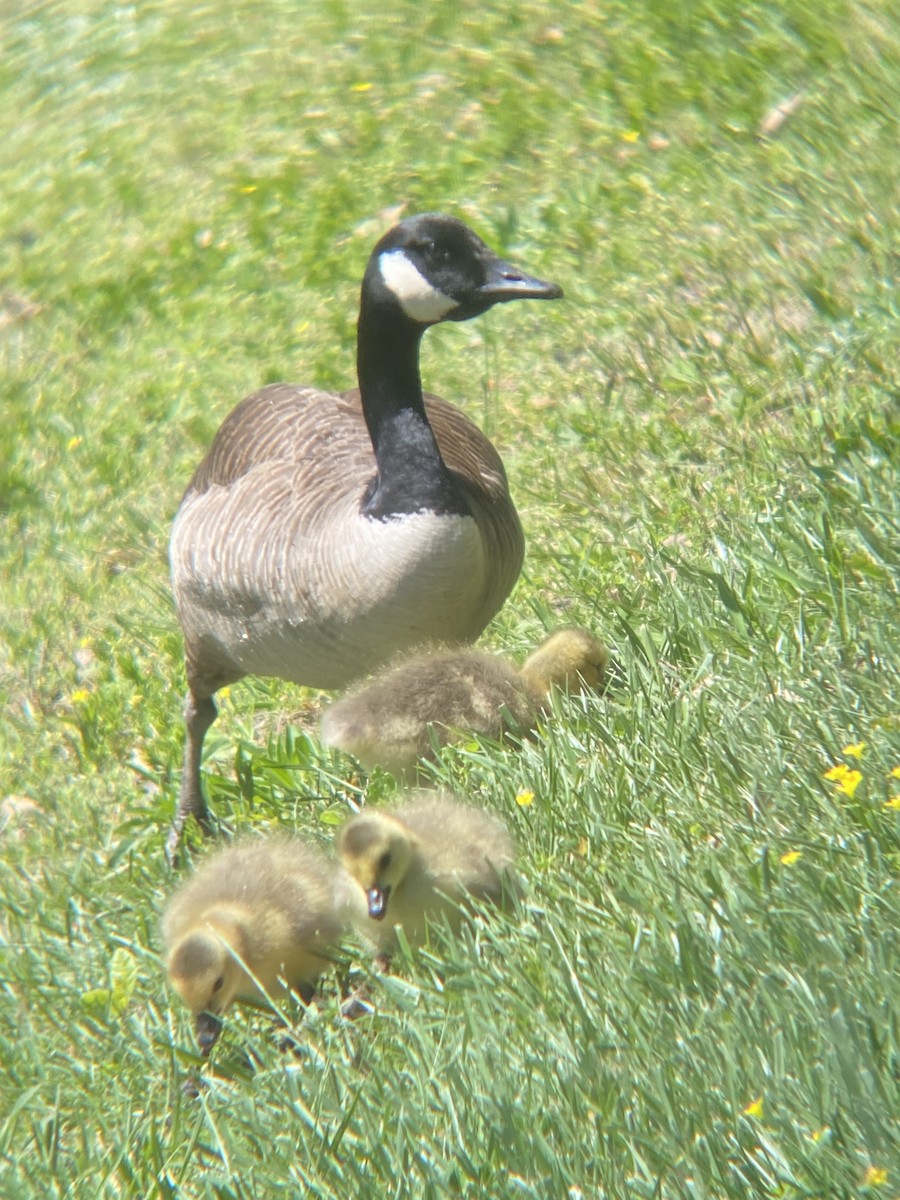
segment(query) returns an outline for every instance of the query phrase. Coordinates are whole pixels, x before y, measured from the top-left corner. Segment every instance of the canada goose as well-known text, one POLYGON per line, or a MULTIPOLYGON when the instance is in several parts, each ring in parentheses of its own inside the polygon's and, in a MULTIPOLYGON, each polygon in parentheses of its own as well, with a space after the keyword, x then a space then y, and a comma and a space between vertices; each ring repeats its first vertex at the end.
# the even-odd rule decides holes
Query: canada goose
POLYGON ((223 1015, 234 1001, 284 995, 289 987, 309 1001, 317 978, 328 965, 330 951, 352 919, 354 902, 359 905, 355 887, 342 869, 300 842, 281 838, 228 847, 208 859, 171 899, 161 922, 168 978, 195 1018, 195 1029, 202 1052, 209 1053, 221 1030, 223 1015))
POLYGON ((200 764, 204 736, 216 715, 213 693, 249 673, 274 676, 325 689, 341 688, 405 649, 435 639, 460 644, 475 639, 504 602, 520 572, 525 543, 500 459, 490 442, 458 409, 436 397, 422 395, 418 352, 424 330, 442 321, 472 319, 497 303, 526 298, 558 298, 562 289, 525 274, 496 256, 464 223, 447 216, 428 214, 404 219, 381 238, 370 257, 362 282, 357 341, 358 390, 336 395, 288 384, 273 384, 243 400, 224 422, 189 485, 173 524, 170 549, 173 590, 185 640, 188 695, 185 707, 186 741, 179 804, 166 848, 171 858, 190 813, 207 833, 211 823, 201 787, 200 764))
POLYGON ((324 743, 350 753, 368 769, 378 765, 401 777, 421 759, 433 758, 435 745, 446 745, 457 731, 468 731, 498 740, 507 731, 525 734, 533 731, 538 717, 545 711, 553 684, 570 690, 601 686, 607 658, 605 647, 587 630, 575 628, 558 630, 541 644, 518 670, 503 658, 477 651, 444 649, 409 657, 330 706, 322 717, 321 730, 324 743))
POLYGON ((356 879, 366 896, 368 915, 361 928, 366 937, 383 951, 393 946, 395 926, 401 926, 411 945, 424 941, 426 920, 445 915, 455 929, 460 921, 459 903, 468 896, 500 902, 504 893, 504 872, 513 866, 514 854, 512 840, 504 823, 496 815, 462 805, 442 793, 414 793, 408 804, 393 811, 366 809, 349 820, 338 833, 338 853, 347 872, 356 879))

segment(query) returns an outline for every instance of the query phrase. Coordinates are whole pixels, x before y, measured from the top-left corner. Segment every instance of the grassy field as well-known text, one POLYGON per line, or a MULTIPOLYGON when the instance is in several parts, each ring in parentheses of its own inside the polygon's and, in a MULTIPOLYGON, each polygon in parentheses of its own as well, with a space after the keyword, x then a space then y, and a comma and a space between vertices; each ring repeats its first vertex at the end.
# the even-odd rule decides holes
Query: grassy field
MULTIPOLYGON (((0 14, 0 632, 0 1061, 0 1197, 516 1197, 617 1200, 900 1196, 900 695, 897 646, 900 539, 898 332, 900 21, 893 0, 554 3, 523 0, 196 4, 6 3, 0 14), (330 1002, 298 1025, 299 1055, 281 1053, 266 1014, 233 1015, 200 1100, 181 1094, 195 1060, 189 1019, 167 992, 158 957, 157 917, 174 882, 161 853, 181 769, 182 646, 167 587, 166 537, 184 485, 218 424, 241 395, 272 379, 350 386, 358 280, 371 244, 399 209, 460 214, 498 249, 566 288, 564 304, 509 308, 425 339, 424 382, 465 407, 501 447, 529 540, 525 573, 484 641, 517 657, 556 624, 584 622, 609 642, 616 669, 606 696, 560 704, 556 723, 520 754, 474 743, 446 751, 436 780, 505 815, 515 831, 528 895, 521 912, 441 937, 374 986, 376 1012, 348 1027, 330 1002)), ((390 776, 366 779, 314 737, 322 695, 254 679, 231 688, 206 747, 212 804, 241 829, 286 825, 325 845, 354 802, 392 797, 390 776)))

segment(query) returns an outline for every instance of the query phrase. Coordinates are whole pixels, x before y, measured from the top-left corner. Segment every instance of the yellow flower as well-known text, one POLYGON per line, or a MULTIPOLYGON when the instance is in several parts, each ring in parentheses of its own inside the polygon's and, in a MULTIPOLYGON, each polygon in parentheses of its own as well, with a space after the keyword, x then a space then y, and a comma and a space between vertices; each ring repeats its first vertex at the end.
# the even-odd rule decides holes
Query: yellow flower
POLYGON ((241 187, 241 192, 244 194, 251 194, 255 193, 258 189, 258 185, 252 184, 241 187))
POLYGON ((893 796, 886 801, 883 806, 886 809, 891 810, 900 811, 900 794, 893 796))
POLYGON ((888 1179, 888 1170, 871 1166, 867 1170, 863 1182, 866 1187, 875 1187, 880 1186, 886 1183, 888 1179))
POLYGON ((515 798, 517 804, 523 807, 531 805, 533 803, 535 795, 533 791, 520 791, 515 798))
POLYGON ((900 765, 893 767, 891 771, 889 772, 889 776, 893 778, 900 778, 900 765))
POLYGON ((82 444, 83 440, 81 436, 77 435, 70 438, 67 443, 67 451, 72 451, 82 444))
POLYGON ((762 1117, 763 1113, 763 1098, 761 1095, 743 1109, 743 1115, 750 1117, 762 1117))
POLYGON ((845 746, 842 750, 842 754, 859 759, 862 757, 866 744, 865 742, 859 742, 845 746))
POLYGON ((802 852, 794 850, 786 853, 780 857, 779 861, 784 865, 789 866, 797 862, 802 855, 802 852))
POLYGON ((361 82, 353 85, 352 84, 351 91, 360 93, 370 91, 374 86, 372 82, 361 82))
POLYGON ((844 778, 849 773, 849 768, 845 764, 841 763, 835 765, 823 774, 823 778, 830 781, 838 781, 844 778))
POLYGON ((639 131, 633 130, 625 131, 621 134, 622 140, 628 143, 636 143, 640 137, 639 131))
POLYGON ((861 772, 854 770, 849 770, 842 778, 837 787, 838 791, 843 793, 852 798, 863 777, 861 772))
POLYGON ((72 693, 70 699, 73 704, 79 704, 83 703, 89 699, 90 693, 88 689, 82 688, 72 693))
POLYGON ((824 1126, 821 1128, 814 1131, 810 1134, 811 1139, 817 1144, 830 1130, 828 1126, 824 1126))

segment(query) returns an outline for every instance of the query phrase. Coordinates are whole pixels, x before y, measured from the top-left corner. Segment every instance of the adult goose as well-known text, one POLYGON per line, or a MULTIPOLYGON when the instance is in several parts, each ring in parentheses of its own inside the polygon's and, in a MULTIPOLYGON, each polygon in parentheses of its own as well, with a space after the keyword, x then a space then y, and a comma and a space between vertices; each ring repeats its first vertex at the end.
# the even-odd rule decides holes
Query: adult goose
POLYGON ((403 220, 384 235, 372 251, 362 282, 357 341, 358 390, 337 394, 289 384, 272 384, 244 399, 226 419, 191 480, 176 516, 170 546, 172 584, 185 640, 187 683, 185 753, 179 803, 166 848, 171 859, 190 814, 207 833, 212 825, 200 783, 203 737, 216 716, 214 692, 248 674, 269 675, 324 689, 342 688, 406 649, 434 640, 459 644, 475 640, 506 599, 520 571, 525 544, 500 457, 485 436, 455 407, 422 391, 418 351, 424 330, 445 320, 470 320, 501 301, 559 298, 559 286, 534 278, 496 256, 461 220, 428 213, 403 220))

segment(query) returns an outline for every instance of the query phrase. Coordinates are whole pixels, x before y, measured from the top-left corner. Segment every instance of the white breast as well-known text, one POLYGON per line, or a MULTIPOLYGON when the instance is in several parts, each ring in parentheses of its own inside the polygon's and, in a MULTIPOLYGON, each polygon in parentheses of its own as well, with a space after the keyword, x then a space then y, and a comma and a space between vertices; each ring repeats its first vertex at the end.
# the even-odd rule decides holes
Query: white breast
POLYGON ((331 498, 327 521, 293 520, 291 506, 270 470, 263 485, 253 472, 226 493, 217 488, 189 497, 174 530, 171 547, 172 574, 187 639, 216 646, 245 673, 276 676, 311 686, 337 689, 375 668, 401 650, 430 640, 457 641, 471 636, 473 616, 484 604, 487 578, 483 541, 473 518, 422 513, 385 521, 371 520, 360 515, 358 495, 331 498), (191 534, 183 545, 177 530, 182 517, 191 534), (229 531, 226 539, 216 538, 216 529, 229 531))

